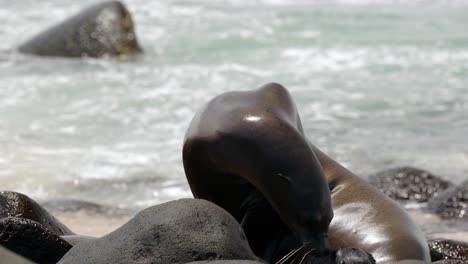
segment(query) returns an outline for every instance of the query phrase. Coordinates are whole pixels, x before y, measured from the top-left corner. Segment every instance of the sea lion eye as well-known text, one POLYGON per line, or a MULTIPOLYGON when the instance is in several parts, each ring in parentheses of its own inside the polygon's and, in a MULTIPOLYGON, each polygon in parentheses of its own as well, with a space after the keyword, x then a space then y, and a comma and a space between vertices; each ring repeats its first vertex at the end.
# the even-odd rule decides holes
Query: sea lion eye
POLYGON ((278 173, 277 176, 278 176, 285 182, 289 184, 291 184, 291 180, 290 178, 286 176, 281 173, 278 173))

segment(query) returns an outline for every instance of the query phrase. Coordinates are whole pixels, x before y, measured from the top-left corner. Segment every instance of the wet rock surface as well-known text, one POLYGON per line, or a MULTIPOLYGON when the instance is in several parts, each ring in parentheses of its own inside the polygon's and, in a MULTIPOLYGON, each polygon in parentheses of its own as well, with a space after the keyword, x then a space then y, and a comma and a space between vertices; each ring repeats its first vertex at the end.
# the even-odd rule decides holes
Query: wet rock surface
POLYGON ((28 219, 13 217, 8 217, 0 219, 0 244, 13 252, 33 261, 46 264, 51 263, 56 263, 72 247, 69 243, 64 240, 57 235, 50 231, 38 222, 28 219))
POLYGON ((20 52, 44 56, 81 57, 97 57, 130 54, 141 52, 141 49, 137 41, 131 16, 129 12, 123 4, 117 1, 111 1, 97 4, 86 9, 57 25, 40 33, 19 47, 20 52))
POLYGON ((468 181, 466 181, 461 184, 457 186, 452 187, 437 197, 428 202, 428 206, 429 210, 437 214, 443 218, 448 219, 461 219, 468 220, 468 181))
POLYGON ((122 264, 126 263, 152 263, 156 264, 185 263, 194 261, 227 259, 234 260, 253 260, 257 259, 249 247, 245 236, 240 226, 235 219, 221 208, 207 201, 195 199, 183 199, 154 206, 146 209, 137 214, 134 218, 113 232, 103 237, 77 244, 60 260, 59 264, 104 263, 122 264))
POLYGON ((443 260, 439 261, 433 262, 433 264, 466 264, 466 262, 465 261, 457 260, 443 260))
POLYGON ((426 202, 434 197, 436 197, 445 190, 453 185, 453 184, 427 171, 421 169, 410 167, 400 167, 378 172, 369 176, 370 183, 385 194, 393 199, 418 202, 426 202))
POLYGON ((336 256, 335 263, 340 264, 376 264, 375 260, 372 255, 360 249, 354 248, 344 248, 342 249, 338 249, 336 253, 336 256))
POLYGON ((468 263, 468 243, 458 241, 438 239, 430 240, 428 244, 430 249, 431 257, 432 261, 443 260, 456 260, 465 261, 465 263, 468 263))
POLYGON ((70 235, 74 234, 71 230, 64 225, 37 203, 26 195, 15 192, 6 191, 2 191, 0 194, 0 218, 11 217, 29 219, 37 222, 53 233, 57 235, 70 235))

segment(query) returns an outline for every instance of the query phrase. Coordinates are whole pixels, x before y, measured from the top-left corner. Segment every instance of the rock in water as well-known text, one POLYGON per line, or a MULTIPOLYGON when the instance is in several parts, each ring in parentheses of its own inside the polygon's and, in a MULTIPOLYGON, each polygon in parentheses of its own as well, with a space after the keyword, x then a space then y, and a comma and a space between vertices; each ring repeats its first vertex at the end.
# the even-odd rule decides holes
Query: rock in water
POLYGON ((21 52, 44 56, 79 57, 97 57, 130 54, 141 52, 141 49, 137 41, 131 16, 129 12, 121 2, 114 1, 97 4, 82 11, 78 14, 47 30, 40 33, 19 47, 21 52))
POLYGON ((48 230, 42 225, 37 222, 27 219, 12 217, 8 217, 0 219, 0 244, 10 250, 20 255, 38 263, 45 264, 55 264, 72 247, 70 244, 55 234, 48 230))
POLYGON ((108 263, 117 264, 149 263, 156 264, 185 263, 193 261, 226 259, 237 260, 256 260, 255 256, 251 250, 242 229, 235 219, 221 208, 207 201, 196 199, 182 199, 147 208, 139 213, 131 220, 113 232, 103 237, 88 241, 83 241, 75 246, 60 260, 60 264, 108 263))
POLYGON ((468 243, 457 241, 442 239, 437 239, 429 241, 429 246, 431 254, 431 258, 433 261, 440 260, 458 260, 468 262, 468 243))
POLYGON ((51 232, 57 235, 70 235, 74 234, 73 232, 51 215, 43 208, 33 200, 27 196, 19 193, 7 191, 2 191, 0 194, 0 218, 10 217, 14 217, 28 219, 38 222, 51 232))
POLYGON ((393 264, 428 264, 428 263, 423 261, 417 260, 402 260, 404 261, 399 261, 393 264))
POLYGON ((387 170, 376 173, 369 176, 370 183, 387 195, 393 199, 398 200, 405 200, 417 202, 425 202, 432 198, 437 196, 446 189, 452 186, 453 184, 427 171, 410 167, 401 167, 387 170))
POLYGON ((466 262, 464 261, 456 260, 452 260, 448 259, 450 260, 443 260, 435 262, 432 263, 434 264, 466 264, 466 262))
POLYGON ((443 218, 448 219, 468 219, 468 181, 464 181, 460 186, 456 186, 452 187, 433 199, 429 201, 428 206, 429 210, 439 215, 443 218))

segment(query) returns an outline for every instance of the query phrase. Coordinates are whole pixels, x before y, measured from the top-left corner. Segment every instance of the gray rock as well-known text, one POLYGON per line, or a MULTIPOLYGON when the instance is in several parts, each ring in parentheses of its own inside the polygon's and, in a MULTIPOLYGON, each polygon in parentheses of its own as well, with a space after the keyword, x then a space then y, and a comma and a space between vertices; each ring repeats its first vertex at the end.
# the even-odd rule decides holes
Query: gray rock
POLYGON ((96 239, 96 237, 80 235, 64 235, 66 236, 61 236, 62 239, 66 241, 71 245, 74 246, 78 244, 79 243, 96 239))
POLYGON ((188 264, 263 264, 267 263, 260 260, 215 260, 213 261, 200 261, 185 263, 188 264))
POLYGON ((110 216, 125 216, 132 215, 137 212, 126 209, 118 208, 87 201, 74 199, 64 198, 59 199, 55 198, 49 200, 39 201, 39 204, 44 207, 48 211, 53 213, 72 212, 84 212, 88 214, 96 214, 110 216))
POLYGON ((60 260, 59 264, 104 263, 121 264, 144 263, 160 264, 185 263, 193 261, 226 259, 239 260, 256 260, 255 256, 249 247, 242 229, 235 219, 221 208, 207 201, 195 199, 182 199, 147 208, 139 213, 131 220, 113 232, 103 237, 94 240, 81 242, 74 247, 60 260))
POLYGON ((6 191, 2 191, 0 194, 0 218, 10 217, 14 217, 28 219, 38 222, 51 232, 57 235, 70 235, 74 234, 73 232, 59 221, 33 200, 26 195, 15 192, 6 191))
POLYGON ((468 181, 464 181, 461 185, 452 187, 437 197, 429 201, 428 206, 429 210, 439 215, 443 218, 448 219, 468 219, 468 181))
POLYGON ((20 256, 1 246, 0 247, 0 257, 1 263, 10 264, 34 264, 34 263, 20 256))
POLYGON ((444 239, 435 239, 428 242, 431 254, 431 258, 433 261, 450 259, 453 260, 458 260, 468 262, 468 243, 464 242, 444 239))
POLYGON ((435 262, 432 263, 434 264, 467 264, 467 262, 465 261, 457 260, 453 260, 449 259, 447 260, 443 260, 435 262))
POLYGON ((44 56, 81 57, 97 57, 137 53, 142 51, 137 41, 131 16, 129 12, 122 3, 115 1, 111 1, 97 4, 82 11, 78 14, 47 30, 40 33, 19 47, 20 52, 44 56))
POLYGON ((24 257, 36 262, 43 264, 55 264, 72 247, 69 243, 47 229, 39 223, 28 219, 12 217, 8 217, 0 219, 0 245, 24 257))
POLYGON ((426 264, 428 263, 420 260, 402 260, 404 261, 399 261, 393 264, 426 264))
POLYGON ((409 167, 401 167, 382 171, 369 176, 370 183, 392 199, 399 200, 404 200, 418 202, 425 202, 432 198, 437 196, 446 189, 452 186, 453 184, 431 173, 421 169, 409 167))
POLYGON ((336 251, 336 258, 334 262, 338 263, 339 264, 375 264, 376 262, 372 255, 368 253, 363 250, 356 248, 341 248, 336 251))

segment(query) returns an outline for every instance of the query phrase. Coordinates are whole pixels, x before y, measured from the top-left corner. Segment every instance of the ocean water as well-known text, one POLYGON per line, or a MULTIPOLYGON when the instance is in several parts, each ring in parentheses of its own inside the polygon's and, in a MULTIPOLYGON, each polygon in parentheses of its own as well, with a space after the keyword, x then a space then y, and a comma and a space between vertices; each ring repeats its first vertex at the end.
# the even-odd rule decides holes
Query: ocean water
POLYGON ((89 59, 42 58, 20 54, 15 50, 18 45, 41 30, 62 20, 96 1, 52 0, 43 1, 21 0, 0 0, 0 175, 1 189, 21 191, 37 199, 72 198, 127 208, 141 208, 174 199, 191 196, 184 174, 181 156, 183 136, 194 113, 213 96, 227 91, 253 89, 269 82, 279 82, 288 88, 296 102, 307 134, 311 141, 360 176, 396 166, 409 165, 424 168, 456 183, 468 179, 468 32, 468 1, 350 1, 240 0, 223 1, 195 0, 125 1, 133 16, 139 41, 145 51, 143 55, 131 58, 89 59))

